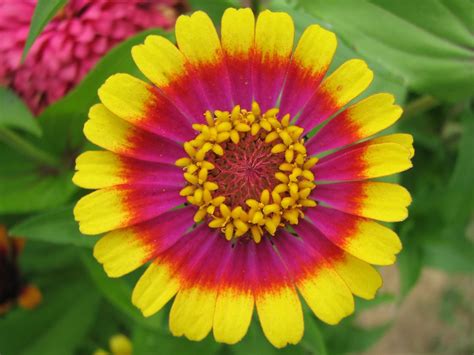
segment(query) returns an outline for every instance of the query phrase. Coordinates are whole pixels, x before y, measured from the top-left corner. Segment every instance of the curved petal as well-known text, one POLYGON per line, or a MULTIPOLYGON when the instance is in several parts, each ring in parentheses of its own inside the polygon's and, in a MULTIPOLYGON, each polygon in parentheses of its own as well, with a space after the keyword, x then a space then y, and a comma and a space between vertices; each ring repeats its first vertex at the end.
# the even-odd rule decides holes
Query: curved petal
POLYGON ((116 116, 111 112, 102 104, 97 104, 92 106, 89 112, 89 119, 84 126, 84 133, 88 140, 101 147, 121 155, 142 160, 148 161, 174 164, 176 160, 182 157, 184 153, 182 145, 163 137, 155 135, 146 131, 140 129, 116 116))
POLYGON ((364 61, 359 59, 351 59, 344 63, 323 81, 314 94, 301 113, 297 121, 298 126, 303 127, 307 132, 331 116, 365 90, 369 85, 373 78, 373 74, 364 61))
POLYGON ((178 272, 184 263, 194 263, 201 257, 200 250, 206 250, 209 243, 212 239, 210 238, 211 232, 207 226, 203 224, 202 225, 179 238, 172 246, 168 248, 156 258, 147 270, 141 277, 134 288, 132 295, 132 303, 140 309, 145 316, 149 316, 159 311, 179 290, 185 280, 178 272))
POLYGON ((408 191, 403 187, 399 185, 391 183, 369 181, 355 182, 317 185, 313 193, 313 199, 324 202, 334 208, 344 212, 363 217, 371 218, 388 222, 403 221, 408 215, 407 207, 411 202, 411 197, 408 191))
POLYGON ((254 297, 250 280, 253 280, 256 270, 252 269, 251 259, 252 260, 249 248, 243 243, 237 242, 234 247, 231 247, 229 242, 221 237, 218 241, 219 244, 216 255, 227 255, 226 260, 221 267, 222 273, 215 309, 213 329, 214 338, 218 341, 233 344, 241 340, 245 335, 250 325, 254 307, 254 297))
POLYGON ((402 113, 401 107, 394 104, 394 97, 390 94, 383 93, 373 95, 349 107, 331 120, 315 134, 306 145, 307 151, 311 155, 357 142, 362 139, 369 137, 381 131, 396 122, 400 117, 402 113))
POLYGON ((388 228, 366 218, 358 217, 325 207, 319 206, 306 210, 306 216, 329 240, 342 249, 356 257, 371 264, 380 265, 390 265, 394 263, 396 259, 396 255, 400 252, 402 246, 397 234, 388 228))
MULTIPOLYGON (((360 297, 367 299, 372 299, 382 284, 382 279, 378 271, 369 264, 351 255, 335 245, 329 240, 312 224, 306 220, 302 220, 294 228, 298 235, 304 242, 306 247, 316 250, 319 254, 323 255, 326 260, 344 281, 352 293, 360 297)), ((332 302, 331 300, 326 302, 332 302)))
POLYGON ((402 146, 409 151, 409 155, 410 159, 414 157, 415 151, 413 145, 413 137, 411 134, 401 133, 396 133, 394 134, 386 135, 374 138, 366 142, 360 144, 360 146, 364 146, 369 144, 392 143, 398 144, 402 146))
POLYGON ((153 218, 185 202, 185 199, 179 195, 180 188, 154 185, 143 185, 139 187, 132 187, 125 185, 95 191, 81 198, 76 205, 74 209, 75 220, 79 222, 79 229, 84 234, 98 234, 112 230, 127 227, 153 218))
POLYGON ((73 178, 73 182, 77 185, 84 188, 97 189, 121 185, 162 185, 180 187, 184 186, 183 170, 173 165, 141 161, 120 156, 108 151, 88 151, 80 155, 76 160, 76 172, 73 178))
POLYGON ((294 37, 294 27, 292 19, 288 14, 280 12, 273 12, 266 10, 259 14, 256 25, 255 36, 255 51, 253 65, 252 83, 254 95, 254 100, 258 102, 263 111, 270 109, 275 107, 281 91, 290 61, 294 37))
POLYGON ((237 9, 229 8, 223 13, 221 28, 221 37, 222 45, 231 85, 233 104, 249 110, 251 106, 253 98, 251 71, 252 65, 253 49, 255 34, 255 19, 251 9, 237 9))
POLYGON ((219 285, 221 280, 222 270, 228 261, 228 257, 231 247, 228 245, 222 249, 218 249, 219 243, 219 239, 224 239, 214 230, 209 230, 204 238, 199 239, 195 238, 188 243, 196 243, 192 254, 187 256, 185 260, 180 266, 178 272, 181 282, 181 288, 171 308, 169 319, 169 324, 172 335, 179 336, 185 335, 189 340, 202 340, 211 331, 213 324, 219 285))
POLYGON ((202 89, 207 102, 207 110, 232 110, 232 104, 230 90, 230 84, 226 66, 219 38, 212 22, 208 15, 201 11, 197 11, 190 16, 183 15, 178 18, 175 29, 177 43, 180 50, 186 58, 187 62, 186 66, 189 74, 187 80, 190 86, 195 90, 202 89))
POLYGON ((411 159, 412 153, 402 145, 394 143, 380 143, 373 140, 359 144, 329 155, 319 160, 312 170, 315 176, 315 181, 338 181, 361 180, 391 175, 397 173, 404 171, 412 167, 411 159))
POLYGON ((144 44, 137 45, 132 48, 132 56, 135 62, 144 75, 158 87, 186 116, 190 122, 197 122, 199 119, 208 108, 208 104, 206 100, 205 95, 201 88, 194 88, 190 90, 189 78, 190 74, 186 66, 186 59, 176 46, 167 39, 161 36, 150 35, 145 40, 144 44))
POLYGON ((257 311, 262 329, 265 335, 272 345, 278 348, 284 347, 288 344, 296 344, 301 340, 304 330, 304 324, 302 310, 300 301, 292 282, 291 278, 282 261, 268 240, 264 239, 262 242, 255 246, 251 240, 249 247, 255 249, 254 259, 251 265, 256 271, 255 275, 256 277, 253 287, 257 311))
POLYGON ((194 224, 193 217, 196 209, 189 207, 167 212, 149 221, 143 222, 128 228, 121 229, 110 232, 104 236, 95 244, 94 251, 94 256, 103 266, 105 271, 109 277, 120 277, 134 270, 158 255, 171 246, 175 244, 180 237, 194 224))
POLYGON ((337 255, 329 255, 326 248, 326 253, 321 252, 321 248, 317 249, 312 248, 310 244, 306 243, 301 239, 297 238, 285 231, 281 231, 276 237, 274 242, 288 269, 291 276, 308 305, 317 316, 324 321, 330 324, 337 324, 340 320, 353 312, 354 308, 354 303, 352 295, 348 287, 335 270, 331 262, 337 255))
POLYGON ((175 107, 173 103, 162 94, 157 88, 142 81, 128 74, 116 74, 109 77, 106 81, 99 89, 98 94, 101 101, 111 112, 132 124, 156 134, 181 142, 191 139, 196 135, 185 116, 175 107))
POLYGON ((295 117, 298 112, 304 107, 319 85, 326 73, 331 63, 336 49, 337 43, 335 34, 322 28, 318 25, 310 25, 303 33, 294 52, 288 71, 282 95, 280 107, 280 111, 283 115, 289 113, 291 117, 295 117))

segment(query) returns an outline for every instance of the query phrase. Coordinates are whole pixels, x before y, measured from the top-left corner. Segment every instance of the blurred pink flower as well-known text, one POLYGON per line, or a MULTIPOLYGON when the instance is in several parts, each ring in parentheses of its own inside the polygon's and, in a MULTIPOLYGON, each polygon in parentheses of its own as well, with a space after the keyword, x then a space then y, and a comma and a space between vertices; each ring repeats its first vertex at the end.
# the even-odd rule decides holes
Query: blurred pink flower
POLYGON ((117 43, 142 30, 155 27, 166 28, 173 26, 180 9, 184 7, 182 0, 128 0, 124 1, 100 0, 71 0, 45 28, 32 47, 24 63, 20 64, 21 55, 28 33, 35 6, 37 0, 24 0, 18 1, 0 0, 0 85, 7 85, 23 98, 32 111, 37 114, 49 105, 62 97, 77 84, 102 56, 117 43))

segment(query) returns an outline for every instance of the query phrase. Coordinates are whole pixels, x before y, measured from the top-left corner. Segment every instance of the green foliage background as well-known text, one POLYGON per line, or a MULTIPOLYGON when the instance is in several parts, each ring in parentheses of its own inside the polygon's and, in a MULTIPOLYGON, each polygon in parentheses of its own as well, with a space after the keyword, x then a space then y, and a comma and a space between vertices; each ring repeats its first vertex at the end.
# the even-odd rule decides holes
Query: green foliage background
MULTIPOLYGON (((336 327, 325 326, 308 311, 305 315, 305 336, 300 344, 278 351, 266 342, 255 318, 246 338, 234 347, 215 343, 211 336, 199 344, 170 336, 167 325, 167 309, 146 320, 130 303, 131 290, 138 273, 119 279, 109 279, 91 256, 91 250, 96 238, 81 236, 72 215, 72 205, 83 193, 71 184, 75 156, 88 147, 81 130, 89 108, 97 100, 97 89, 108 76, 116 72, 125 72, 140 76, 130 57, 130 48, 143 40, 148 33, 163 33, 158 30, 150 30, 125 41, 109 52, 77 87, 63 99, 45 110, 38 119, 33 118, 22 102, 9 90, 0 87, 0 222, 9 226, 11 234, 29 239, 21 264, 26 277, 38 285, 44 294, 44 303, 35 311, 15 310, 0 320, 0 354, 5 355, 28 354, 90 354, 99 347, 106 347, 109 337, 118 332, 128 334, 133 342, 135 354, 341 354, 361 351, 371 346, 390 328, 390 323, 370 329, 360 328, 351 316, 336 327)), ((451 272, 472 273, 474 262, 473 241, 467 238, 467 229, 474 217, 474 116, 473 112, 474 80, 474 3, 469 0, 375 0, 365 1, 331 0, 274 0, 253 3, 261 7, 290 12, 295 22, 298 37, 310 23, 318 23, 338 33, 339 44, 332 70, 348 58, 362 57, 375 72, 375 80, 365 95, 382 91, 393 92, 406 111, 395 130, 414 134, 416 154, 413 169, 398 179, 411 191, 413 198, 409 219, 395 227, 405 243, 398 262, 401 280, 400 294, 380 294, 373 302, 356 302, 358 311, 383 303, 400 304, 416 283, 423 268, 429 266, 451 272)), ((48 21, 66 1, 39 1, 25 53, 48 21)), ((239 5, 237 0, 189 0, 192 9, 202 9, 208 12, 218 26, 224 8, 239 5)))

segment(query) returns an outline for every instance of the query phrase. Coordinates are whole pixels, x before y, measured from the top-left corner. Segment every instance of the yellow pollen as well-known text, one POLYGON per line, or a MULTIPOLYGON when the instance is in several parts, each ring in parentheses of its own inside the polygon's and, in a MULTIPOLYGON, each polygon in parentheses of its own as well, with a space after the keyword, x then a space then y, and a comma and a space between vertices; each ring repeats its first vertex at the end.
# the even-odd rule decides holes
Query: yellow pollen
POLYGON ((194 216, 195 223, 206 221, 210 228, 219 228, 227 240, 247 236, 259 243, 265 234, 274 236, 277 230, 287 224, 298 224, 299 219, 304 217, 303 209, 316 206, 316 202, 310 198, 311 192, 315 188, 314 175, 311 170, 319 159, 312 157, 308 157, 302 136, 304 130, 300 127, 290 124, 290 115, 285 115, 278 120, 279 108, 273 108, 263 113, 259 105, 254 101, 250 112, 237 105, 230 112, 224 111, 204 112, 205 123, 192 125, 198 136, 182 145, 187 156, 177 160, 175 165, 182 168, 186 186, 180 191, 180 195, 186 197, 187 201, 198 208, 194 216), (282 161, 273 177, 277 183, 271 190, 265 189, 260 192, 260 196, 245 200, 245 205, 233 206, 226 202, 226 197, 219 194, 219 184, 208 180, 212 170, 217 169, 210 155, 217 159, 224 157, 229 143, 238 145, 247 135, 257 137, 267 144, 272 155, 281 154, 282 161))

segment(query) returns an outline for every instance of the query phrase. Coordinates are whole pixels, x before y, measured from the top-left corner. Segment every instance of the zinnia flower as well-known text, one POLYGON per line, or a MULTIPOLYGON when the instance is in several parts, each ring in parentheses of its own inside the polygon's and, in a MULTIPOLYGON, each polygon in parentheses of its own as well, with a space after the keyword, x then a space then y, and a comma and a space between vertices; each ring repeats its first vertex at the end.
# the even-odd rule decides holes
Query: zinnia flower
POLYGON ((349 60, 331 74, 325 76, 336 48, 336 35, 316 25, 307 27, 293 52, 294 25, 288 14, 263 11, 256 20, 249 9, 227 9, 223 15, 220 40, 209 17, 203 12, 179 17, 176 24, 177 47, 161 36, 149 36, 144 43, 133 48, 131 56, 152 85, 126 74, 112 75, 99 90, 100 103, 92 107, 84 131, 89 140, 107 151, 88 151, 78 157, 74 182, 84 188, 98 189, 80 200, 73 211, 83 234, 108 233, 99 240, 93 253, 110 277, 120 277, 150 262, 133 291, 132 302, 147 316, 154 314, 176 295, 171 309, 169 323, 172 334, 195 340, 203 339, 212 329, 216 341, 233 344, 246 334, 255 306, 265 335, 276 348, 296 343, 301 339, 304 327, 301 303, 297 290, 319 319, 333 325, 354 311, 353 294, 366 299, 373 298, 382 281, 373 265, 391 265, 402 246, 395 232, 373 220, 391 222, 406 219, 410 194, 400 185, 368 180, 404 171, 411 167, 413 152, 411 135, 395 134, 364 140, 394 123, 403 112, 389 93, 375 94, 343 109, 370 84, 373 74, 362 60, 349 60), (323 127, 309 139, 309 133, 323 123, 323 127))
POLYGON ((181 0, 137 0, 121 1, 99 0, 71 0, 45 28, 31 49, 24 63, 19 63, 26 40, 35 6, 37 0, 28 0, 16 1, 0 0, 0 83, 9 86, 23 98, 34 113, 38 113, 50 104, 61 98, 79 82, 102 56, 117 43, 142 30, 154 27, 168 28, 173 25, 176 17, 176 6, 183 4, 181 0))
POLYGON ((12 238, 8 236, 5 226, 0 225, 0 316, 6 313, 16 304, 25 309, 31 309, 36 307, 41 301, 42 297, 41 293, 37 287, 26 282, 21 274, 18 262, 18 258, 24 246, 24 240, 20 238, 12 238))

